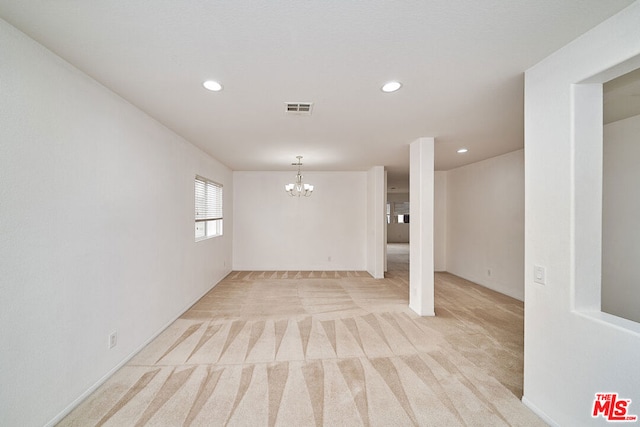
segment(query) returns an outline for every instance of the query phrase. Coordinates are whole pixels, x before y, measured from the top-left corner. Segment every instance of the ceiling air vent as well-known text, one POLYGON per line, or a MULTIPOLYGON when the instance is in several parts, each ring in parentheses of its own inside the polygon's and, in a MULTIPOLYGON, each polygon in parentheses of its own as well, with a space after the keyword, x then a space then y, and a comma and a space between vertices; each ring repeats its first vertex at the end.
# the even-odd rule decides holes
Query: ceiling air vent
POLYGON ((286 102, 286 113, 288 114, 307 115, 311 115, 313 103, 307 102, 286 102))

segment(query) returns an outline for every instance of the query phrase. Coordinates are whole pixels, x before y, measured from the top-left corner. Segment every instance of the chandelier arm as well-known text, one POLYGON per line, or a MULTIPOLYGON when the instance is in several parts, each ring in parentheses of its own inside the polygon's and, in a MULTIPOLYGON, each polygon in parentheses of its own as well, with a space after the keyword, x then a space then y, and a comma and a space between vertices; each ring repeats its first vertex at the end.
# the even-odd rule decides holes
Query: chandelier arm
POLYGON ((301 171, 302 161, 301 163, 302 156, 296 156, 297 162, 291 164, 298 166, 296 177, 295 184, 291 184, 285 185, 285 190, 293 197, 297 196, 298 197, 304 196, 305 197, 310 197, 313 191, 313 185, 303 183, 303 177, 301 171))

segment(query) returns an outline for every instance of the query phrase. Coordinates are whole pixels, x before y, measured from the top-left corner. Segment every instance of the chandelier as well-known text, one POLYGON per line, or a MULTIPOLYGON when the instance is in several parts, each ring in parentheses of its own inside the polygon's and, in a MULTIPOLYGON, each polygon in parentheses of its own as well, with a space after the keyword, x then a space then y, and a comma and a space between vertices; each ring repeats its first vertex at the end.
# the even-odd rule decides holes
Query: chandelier
POLYGON ((295 196, 299 197, 302 196, 309 197, 313 191, 314 187, 313 185, 303 183, 303 177, 300 172, 300 169, 302 156, 295 156, 299 160, 295 163, 291 164, 298 167, 295 183, 285 184, 285 191, 289 193, 289 195, 293 197, 295 196))

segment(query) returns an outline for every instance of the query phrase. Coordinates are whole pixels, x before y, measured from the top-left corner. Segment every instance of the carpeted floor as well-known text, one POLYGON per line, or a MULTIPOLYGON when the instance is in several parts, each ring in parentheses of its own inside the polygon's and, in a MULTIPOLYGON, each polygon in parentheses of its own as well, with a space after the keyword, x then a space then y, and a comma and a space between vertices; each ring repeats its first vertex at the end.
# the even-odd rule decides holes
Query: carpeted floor
POLYGON ((389 273, 384 280, 374 280, 365 272, 233 272, 121 369, 58 425, 65 426, 190 426, 370 426, 454 426, 545 425, 519 401, 522 391, 523 303, 448 274, 436 274, 436 317, 420 318, 408 309, 408 253, 405 245, 389 245, 389 273))

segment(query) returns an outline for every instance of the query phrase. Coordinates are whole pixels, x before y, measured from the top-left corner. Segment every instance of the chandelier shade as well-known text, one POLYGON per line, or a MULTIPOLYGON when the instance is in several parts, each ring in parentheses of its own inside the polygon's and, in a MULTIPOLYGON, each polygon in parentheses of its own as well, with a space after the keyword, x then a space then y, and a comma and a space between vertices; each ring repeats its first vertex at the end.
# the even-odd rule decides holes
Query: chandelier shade
POLYGON ((290 196, 295 197, 301 197, 299 196, 309 197, 312 193, 314 189, 314 185, 303 183, 303 176, 301 175, 300 168, 302 165, 301 160, 303 156, 295 156, 299 160, 291 165, 298 166, 298 169, 295 181, 295 183, 290 183, 285 185, 285 190, 290 196))

